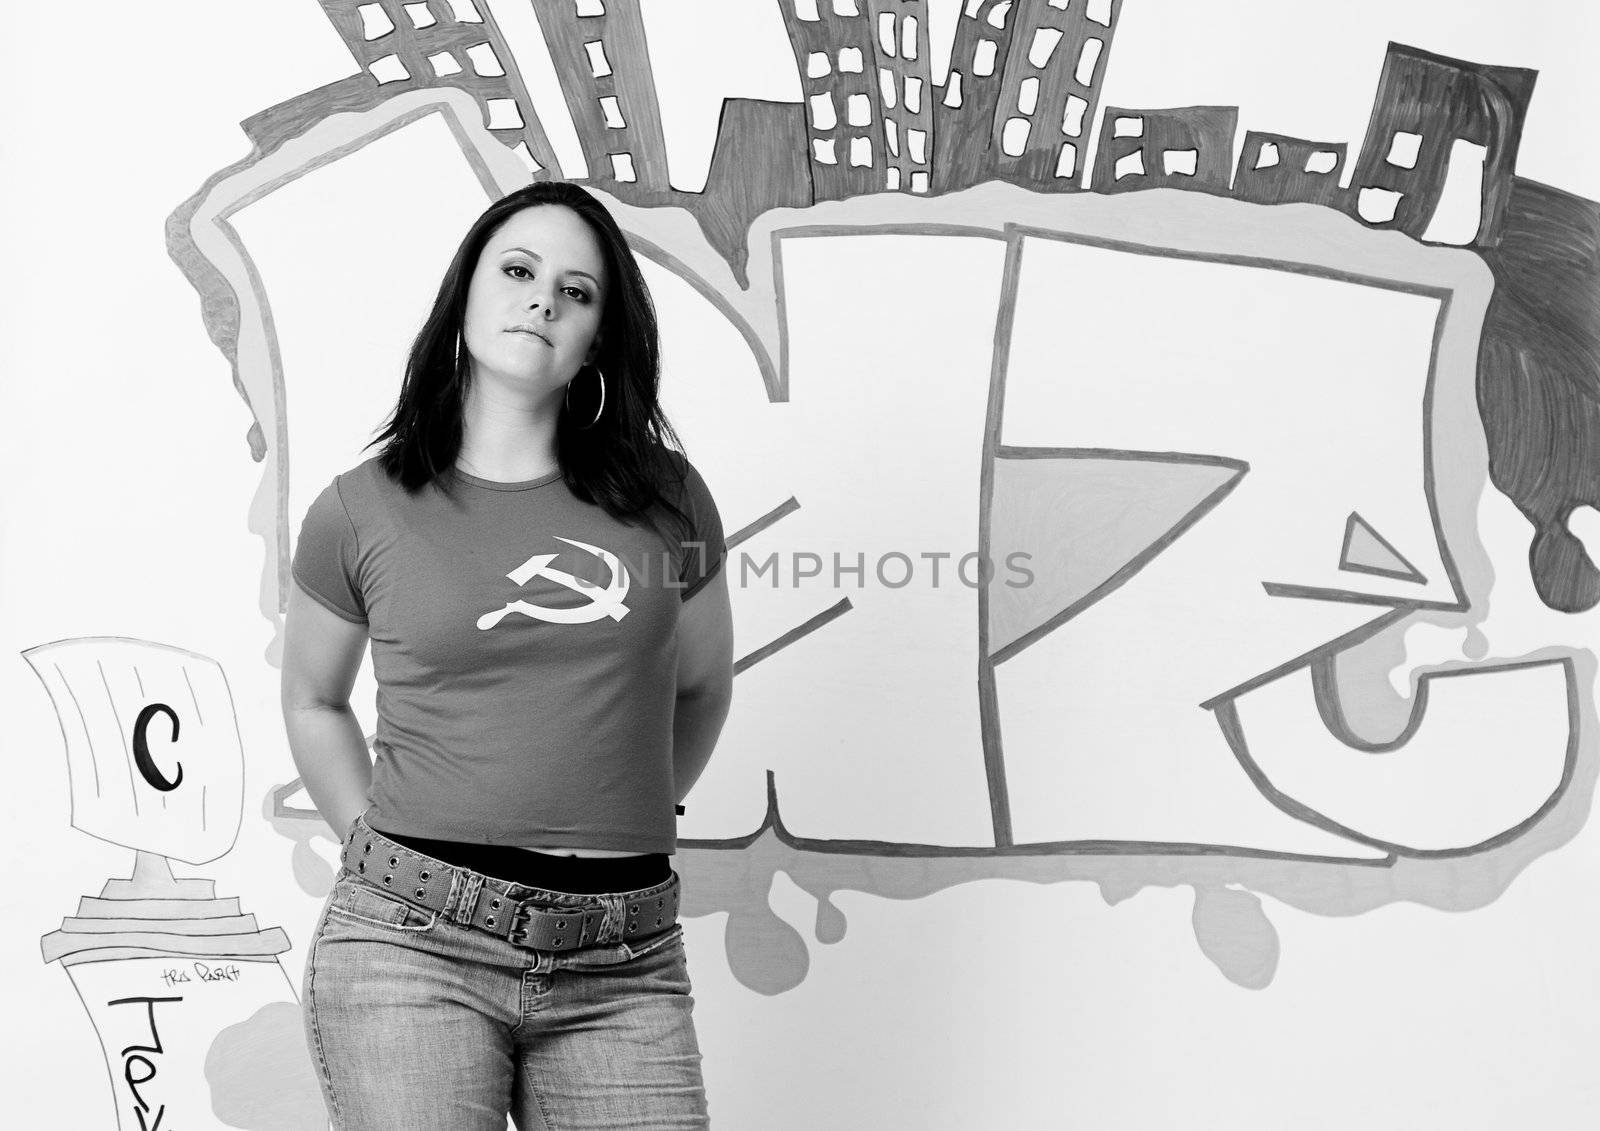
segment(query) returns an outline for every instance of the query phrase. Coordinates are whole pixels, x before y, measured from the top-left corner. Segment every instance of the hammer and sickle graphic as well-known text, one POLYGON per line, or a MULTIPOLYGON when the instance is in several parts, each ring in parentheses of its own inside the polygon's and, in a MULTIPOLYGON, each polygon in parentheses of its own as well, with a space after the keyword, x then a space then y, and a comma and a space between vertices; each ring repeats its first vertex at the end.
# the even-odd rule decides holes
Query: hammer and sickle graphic
POLYGON ((534 619, 551 623, 576 624, 593 622, 606 615, 618 623, 630 611, 623 602, 629 591, 631 581, 626 569, 615 555, 601 548, 575 540, 556 536, 558 540, 596 555, 610 570, 612 580, 604 587, 549 566, 558 554, 535 554, 507 575, 514 582, 523 586, 536 577, 543 577, 589 597, 589 603, 572 608, 550 608, 518 599, 507 603, 502 609, 484 614, 475 622, 480 630, 488 630, 512 613, 520 613, 534 619))

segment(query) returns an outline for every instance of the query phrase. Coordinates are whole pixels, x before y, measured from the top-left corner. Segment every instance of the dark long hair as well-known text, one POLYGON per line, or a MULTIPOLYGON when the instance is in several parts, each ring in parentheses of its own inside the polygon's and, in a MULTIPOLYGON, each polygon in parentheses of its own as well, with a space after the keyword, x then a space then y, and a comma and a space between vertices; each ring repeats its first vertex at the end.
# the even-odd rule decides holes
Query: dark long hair
POLYGON ((410 350, 397 405, 379 435, 366 447, 383 444, 378 460, 387 474, 412 494, 432 482, 449 495, 455 485, 455 466, 463 441, 463 409, 471 372, 463 330, 469 284, 489 236, 510 216, 531 206, 555 204, 572 209, 594 232, 605 256, 610 282, 599 330, 600 350, 593 364, 605 374, 604 410, 594 424, 600 382, 581 373, 573 380, 571 412, 564 401, 556 426, 557 456, 564 480, 575 495, 626 522, 640 517, 655 528, 649 509, 659 503, 687 527, 687 514, 668 497, 667 486, 681 483, 685 469, 681 442, 659 405, 659 334, 654 306, 633 252, 611 214, 593 195, 569 181, 534 182, 492 203, 468 229, 443 277, 432 307, 410 350))

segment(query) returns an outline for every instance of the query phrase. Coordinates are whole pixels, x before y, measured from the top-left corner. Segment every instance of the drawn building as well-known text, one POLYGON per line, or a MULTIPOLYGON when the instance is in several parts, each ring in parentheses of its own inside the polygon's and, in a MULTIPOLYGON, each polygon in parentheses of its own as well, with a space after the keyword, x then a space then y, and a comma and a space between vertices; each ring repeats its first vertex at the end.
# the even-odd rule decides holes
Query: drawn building
POLYGON ((690 195, 692 211, 706 237, 732 269, 741 289, 749 289, 747 238, 753 218, 773 208, 807 208, 812 202, 804 108, 794 103, 728 97, 724 101, 703 193, 690 195))
POLYGON ((1238 116, 1237 107, 1199 106, 1148 110, 1108 107, 1105 111, 1098 142, 1092 185, 1095 191, 1109 193, 1159 187, 1182 188, 1227 195, 1233 160, 1233 142, 1238 116))
POLYGON ((952 40, 949 69, 934 106, 934 150, 933 187, 935 192, 958 190, 992 178, 995 162, 990 150, 995 143, 993 127, 1014 25, 1008 18, 1013 0, 966 0, 952 40))
POLYGON ((379 92, 396 94, 422 87, 455 86, 471 92, 482 108, 486 127, 496 137, 518 153, 536 179, 560 175, 559 164, 538 119, 509 49, 483 0, 320 0, 325 13, 363 70, 377 82, 379 92))
POLYGON ((1050 192, 1078 189, 1111 38, 1123 0, 1019 0, 965 0, 953 41, 949 71, 935 107, 934 191, 953 191, 998 176, 1050 192))
MULTIPOLYGON (((877 125, 882 116, 878 85, 866 62, 876 58, 872 30, 873 11, 858 0, 779 0, 800 74, 805 99, 810 170, 815 200, 838 199, 882 190, 886 186, 888 166, 874 140, 886 132, 877 125)), ((892 15, 897 6, 885 3, 880 6, 892 15)))
POLYGON ((1502 231, 1521 133, 1536 76, 1534 70, 1480 65, 1390 42, 1364 144, 1356 166, 1348 207, 1369 226, 1398 229, 1425 241, 1493 246, 1502 231))
POLYGON ((537 5, 538 19, 584 154, 590 180, 607 183, 612 191, 625 184, 652 191, 669 190, 668 162, 657 95, 638 0, 547 0, 537 5))
POLYGON ((925 0, 870 0, 877 74, 879 107, 887 150, 885 178, 880 187, 891 191, 930 192, 933 139, 932 89, 925 0))
POLYGON ((1014 32, 1006 58, 993 125, 995 171, 1006 180, 1047 191, 1073 191, 1080 186, 1083 161, 1121 0, 1022 0, 1013 11, 1014 32))
POLYGON ((1261 204, 1303 202, 1340 207, 1345 195, 1340 183, 1348 147, 1343 143, 1316 142, 1281 134, 1248 130, 1232 183, 1233 196, 1261 204))

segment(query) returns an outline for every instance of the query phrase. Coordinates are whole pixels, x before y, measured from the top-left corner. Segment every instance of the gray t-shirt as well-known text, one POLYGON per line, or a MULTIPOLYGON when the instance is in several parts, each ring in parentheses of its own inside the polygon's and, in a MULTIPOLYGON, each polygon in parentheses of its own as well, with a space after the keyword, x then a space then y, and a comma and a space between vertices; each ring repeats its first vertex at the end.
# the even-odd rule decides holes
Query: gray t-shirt
POLYGON ((688 463, 683 493, 672 500, 690 515, 693 533, 679 541, 671 516, 656 508, 665 538, 641 522, 630 526, 574 496, 558 473, 521 483, 497 483, 460 473, 453 500, 432 484, 412 496, 386 476, 376 456, 335 478, 309 507, 294 551, 292 574, 306 592, 341 618, 367 624, 378 693, 371 823, 402 834, 475 843, 532 844, 673 853, 676 819, 672 755, 678 620, 681 604, 715 576, 726 553, 720 517, 703 479, 688 463))

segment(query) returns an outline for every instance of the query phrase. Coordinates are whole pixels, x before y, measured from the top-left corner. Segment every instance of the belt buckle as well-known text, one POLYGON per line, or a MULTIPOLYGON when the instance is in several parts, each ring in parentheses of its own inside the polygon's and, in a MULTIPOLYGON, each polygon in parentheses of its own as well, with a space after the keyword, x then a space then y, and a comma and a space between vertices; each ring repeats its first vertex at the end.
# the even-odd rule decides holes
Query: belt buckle
POLYGON ((532 944, 527 941, 526 934, 528 927, 527 921, 531 916, 532 909, 526 900, 517 903, 511 917, 507 940, 514 945, 533 950, 532 944))
POLYGON ((512 913, 507 938, 512 944, 528 949, 541 949, 526 938, 530 925, 527 921, 534 911, 556 914, 556 933, 549 949, 562 950, 582 949, 588 928, 585 909, 581 908, 560 909, 535 907, 532 900, 518 902, 512 913), (570 943, 564 943, 562 932, 568 919, 575 919, 577 938, 570 943))

